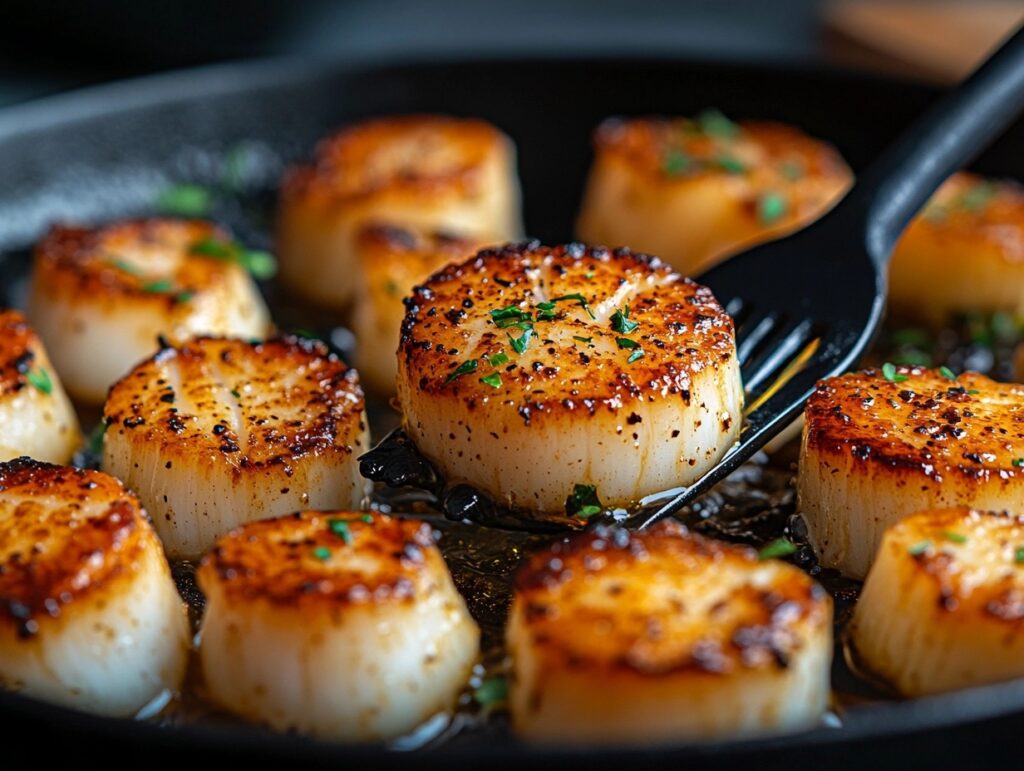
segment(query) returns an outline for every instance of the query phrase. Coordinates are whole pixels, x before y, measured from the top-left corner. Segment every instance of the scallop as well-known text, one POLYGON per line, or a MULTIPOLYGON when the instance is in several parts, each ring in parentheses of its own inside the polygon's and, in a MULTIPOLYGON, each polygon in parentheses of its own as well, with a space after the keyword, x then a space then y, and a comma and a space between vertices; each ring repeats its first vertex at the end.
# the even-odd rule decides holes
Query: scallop
POLYGON ((832 606, 826 592, 799 569, 776 560, 760 560, 754 550, 703 539, 672 522, 637 533, 599 528, 571 536, 530 557, 517 574, 506 643, 513 661, 510 704, 514 732, 531 742, 600 745, 737 738, 794 731, 816 726, 828 705, 832 645, 832 606))
POLYGON ((359 507, 370 488, 359 473, 357 457, 368 445, 367 421, 358 377, 318 341, 284 336, 261 343, 221 338, 198 338, 179 347, 167 347, 135 368, 112 388, 104 410, 103 469, 123 480, 144 502, 169 555, 186 559, 202 554, 218 536, 243 523, 312 507, 320 508, 359 507))
POLYGON ((1024 676, 1024 519, 1017 515, 958 508, 923 511, 903 519, 887 530, 857 603, 850 635, 858 663, 889 683, 906 696, 917 697, 1024 676))
POLYGON ((948 370, 888 366, 820 381, 806 408, 798 481, 799 503, 822 564, 855 578, 864 579, 887 529, 909 513, 928 508, 962 506, 995 510, 1019 510, 1024 491, 1024 386, 998 383, 978 373, 955 375, 948 370))
POLYGON ((760 122, 735 123, 716 111, 708 111, 695 119, 679 118, 606 119, 594 134, 594 160, 577 223, 577 236, 584 241, 656 253, 684 274, 695 275, 726 256, 807 225, 831 207, 849 187, 853 176, 839 154, 829 145, 787 125, 760 122))
POLYGON ((448 233, 424 231, 371 223, 360 230, 356 239, 356 253, 359 264, 359 290, 356 294, 352 328, 357 338, 357 364, 364 386, 388 397, 394 393, 397 370, 396 351, 405 310, 402 300, 412 292, 413 287, 447 264, 462 261, 483 245, 448 233))
POLYGON ((180 686, 186 668, 190 634, 185 607, 176 590, 158 540, 137 498, 115 479, 101 472, 56 466, 25 458, 0 463, 0 687, 61 705, 108 716, 129 716, 180 686))
POLYGON ((87 404, 102 404, 109 386, 139 362, 156 351, 158 335, 176 343, 201 334, 263 338, 269 330, 268 312, 253 280, 240 262, 246 252, 217 227, 207 222, 158 219, 120 221, 100 228, 56 226, 38 243, 35 253, 30 289, 28 315, 42 337, 71 397, 87 404))
POLYGON ((990 180, 966 173, 957 173, 942 186, 921 214, 911 224, 898 243, 891 262, 889 300, 892 310, 905 317, 918 319, 939 326, 958 313, 1006 311, 1024 316, 1024 293, 1019 289, 1024 282, 1024 191, 1015 183, 990 180))
POLYGON ((573 244, 549 248, 534 242, 484 250, 462 264, 449 266, 415 289, 409 301, 399 352, 398 397, 406 430, 419 450, 452 482, 468 483, 504 506, 553 518, 591 514, 601 506, 629 506, 656 492, 693 482, 714 465, 736 441, 741 423, 742 393, 732 321, 708 289, 674 273, 654 257, 573 244))
POLYGON ((78 419, 40 340, 19 311, 0 309, 0 461, 22 456, 30 456, 38 460, 56 463, 68 463, 81 440, 78 419))
POLYGON ((463 234, 493 243, 521 236, 519 192, 513 143, 495 127, 483 121, 431 115, 411 115, 374 119, 350 126, 319 143, 312 164, 291 169, 283 181, 278 224, 278 239, 282 281, 298 294, 323 306, 344 307, 352 300, 358 271, 356 235, 360 227, 371 221, 463 234))
POLYGON ((249 524, 220 539, 201 564, 196 577, 207 599, 201 632, 200 656, 206 692, 214 701, 234 713, 276 728, 341 741, 379 741, 403 736, 437 714, 451 712, 478 656, 479 632, 453 582, 427 523, 375 515, 344 512, 307 512, 249 524))

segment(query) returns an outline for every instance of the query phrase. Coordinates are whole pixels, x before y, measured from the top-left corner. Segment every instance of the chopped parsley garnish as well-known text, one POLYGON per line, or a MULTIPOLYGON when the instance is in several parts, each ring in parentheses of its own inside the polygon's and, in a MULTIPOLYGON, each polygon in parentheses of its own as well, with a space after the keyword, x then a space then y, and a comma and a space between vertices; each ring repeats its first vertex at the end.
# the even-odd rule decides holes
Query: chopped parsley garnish
POLYGON ((741 128, 717 109, 709 109, 700 113, 697 118, 699 124, 701 129, 706 135, 724 138, 731 138, 736 136, 741 132, 741 128))
POLYGON ((526 350, 534 331, 533 326, 528 326, 523 329, 523 333, 518 337, 514 337, 509 333, 508 337, 511 345, 517 354, 523 354, 526 350))
POLYGON ((140 270, 132 264, 122 259, 114 258, 109 261, 110 265, 120 271, 130 275, 136 276, 140 274, 140 270))
POLYGON ((938 369, 940 374, 947 379, 952 380, 956 380, 957 376, 951 369, 945 366, 943 366, 938 369))
POLYGON ((538 311, 537 316, 537 321, 550 321, 555 319, 556 315, 555 310, 557 305, 553 302, 542 302, 537 304, 538 311))
POLYGON ((277 270, 277 262, 273 255, 266 251, 252 250, 247 249, 237 242, 227 241, 213 237, 193 243, 189 251, 193 254, 230 262, 235 262, 243 267, 256 278, 263 280, 273 277, 277 270))
POLYGON ((26 377, 29 383, 39 391, 44 394, 48 395, 52 393, 53 385, 51 378, 47 370, 42 368, 35 368, 30 370, 26 373, 26 377))
POLYGON ((501 377, 499 373, 493 373, 491 374, 480 378, 480 382, 481 382, 496 389, 501 387, 502 383, 501 377))
POLYGON ((474 698, 482 707, 492 707, 507 701, 508 697, 508 687, 506 678, 502 676, 494 676, 484 680, 474 692, 474 698))
POLYGON ((321 561, 327 561, 331 556, 331 551, 328 547, 322 546, 313 549, 311 553, 314 558, 321 561))
POLYGON ((399 293, 399 288, 397 283, 392 279, 388 279, 385 286, 385 290, 388 295, 393 296, 397 296, 399 293))
POLYGON ((492 366, 497 367, 509 361, 508 355, 503 352, 498 353, 488 358, 488 363, 492 366))
POLYGON ((576 301, 579 303, 592 319, 596 319, 596 317, 589 305, 585 297, 579 293, 574 293, 553 298, 553 302, 570 301, 576 301))
POLYGON ((688 172, 694 164, 693 160, 685 151, 678 149, 671 149, 665 154, 662 165, 662 169, 665 174, 672 177, 682 175, 688 172))
POLYGON ((782 194, 775 192, 769 192, 764 194, 759 198, 757 208, 758 216, 762 224, 766 225, 775 223, 787 213, 788 206, 786 198, 782 194))
POLYGON ((238 389, 231 389, 230 393, 234 398, 239 399, 241 395, 238 389))
POLYGON ((763 560, 772 559, 784 557, 792 554, 797 551, 797 545, 785 537, 780 537, 769 543, 763 547, 758 551, 758 559, 763 560))
POLYGON ((630 307, 627 304, 622 311, 615 311, 611 317, 611 323, 614 331, 623 334, 629 334, 636 330, 639 325, 638 322, 629 320, 630 307))
POLYGON ((352 543, 353 537, 350 529, 349 522, 343 519, 333 518, 328 521, 329 530, 334 534, 340 537, 347 545, 352 543))
POLYGON ((180 303, 186 303, 191 301, 194 297, 195 293, 189 290, 185 290, 180 292, 175 295, 175 300, 180 303))
POLYGON ((720 155, 716 160, 718 166, 725 171, 734 174, 741 174, 746 172, 747 168, 741 161, 734 156, 728 155, 720 155))
POLYGON ((636 348, 632 352, 627 359, 627 363, 631 364, 635 362, 644 356, 644 352, 642 348, 636 348))
POLYGON ((168 293, 172 288, 173 285, 170 279, 162 279, 150 282, 141 285, 141 289, 145 292, 149 293, 160 294, 168 293))
POLYGON ((374 522, 373 517, 370 513, 365 513, 360 516, 360 520, 365 523, 370 524, 374 522))
POLYGON ((490 311, 489 313, 499 328, 504 328, 523 321, 527 321, 531 319, 531 314, 515 305, 511 305, 504 308, 490 311))
POLYGON ((952 531, 942 531, 941 535, 944 539, 953 543, 962 544, 966 543, 968 539, 966 535, 952 531))
POLYGON ((478 359, 471 359, 464 362, 460 365, 450 374, 448 376, 445 382, 446 384, 451 382, 461 376, 475 372, 478 366, 478 359))
POLYGON ((573 339, 583 343, 588 344, 592 341, 593 337, 586 337, 574 335, 573 339))
POLYGON ((619 348, 624 349, 636 349, 640 344, 630 338, 616 337, 616 342, 619 348))
POLYGON ((565 504, 567 513, 571 516, 576 516, 582 518, 589 518, 601 512, 603 508, 596 491, 596 486, 576 484, 571 495, 567 499, 565 504))
POLYGON ((1018 546, 1015 551, 1014 557, 1014 561, 1018 564, 1024 564, 1024 546, 1018 546))
POLYGON ((585 273, 585 278, 588 280, 592 280, 595 276, 595 272, 593 271, 589 271, 585 273))
POLYGON ((908 379, 908 376, 903 374, 898 373, 895 365, 889 362, 885 362, 882 367, 882 372, 883 376, 887 381, 894 382, 902 382, 908 379))
POLYGON ((908 548, 908 554, 912 556, 918 556, 924 554, 932 546, 932 542, 929 540, 925 540, 914 544, 908 548))
POLYGON ((1011 463, 1015 467, 1024 467, 1024 458, 1014 458, 1011 463))
POLYGON ((209 213, 212 205, 213 197, 209 189, 195 184, 179 184, 169 187, 160 193, 156 202, 156 207, 163 213, 187 217, 200 217, 209 213))

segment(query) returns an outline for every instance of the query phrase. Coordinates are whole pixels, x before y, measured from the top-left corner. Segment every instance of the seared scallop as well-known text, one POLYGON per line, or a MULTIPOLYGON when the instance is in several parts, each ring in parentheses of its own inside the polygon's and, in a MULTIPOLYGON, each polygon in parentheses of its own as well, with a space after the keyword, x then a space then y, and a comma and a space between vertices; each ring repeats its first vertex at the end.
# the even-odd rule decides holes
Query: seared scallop
POLYGON ((210 222, 149 219, 124 221, 98 228, 56 226, 40 242, 36 247, 29 299, 29 316, 46 345, 71 397, 92 404, 102 404, 110 385, 157 349, 158 335, 177 343, 199 334, 263 338, 270 329, 267 309, 241 258, 251 254, 240 247, 210 222))
POLYGON ((754 549, 726 545, 691 534, 676 523, 666 523, 639 533, 602 529, 572 536, 531 557, 518 573, 506 640, 513 662, 510 702, 513 728, 521 737, 534 742, 582 744, 616 744, 746 737, 814 727, 828 705, 832 645, 832 610, 829 596, 801 570, 776 560, 760 560, 754 549))
POLYGON ((884 679, 906 696, 915 697, 1024 676, 1024 519, 1016 515, 955 508, 925 511, 906 518, 887 530, 856 607, 851 633, 857 663, 884 679))
POLYGON ((427 523, 378 515, 337 512, 306 512, 244 526, 219 540, 198 569, 198 581, 207 599, 201 632, 200 654, 206 692, 216 702, 235 713, 275 728, 344 741, 385 740, 402 736, 439 713, 451 712, 478 655, 479 633, 451 579, 427 523))
POLYGON ((1024 496, 1024 386, 998 383, 980 374, 966 373, 957 377, 947 369, 933 370, 886 365, 882 370, 871 369, 821 381, 806 407, 798 483, 799 503, 822 563, 855 578, 864 578, 879 547, 884 531, 909 513, 929 508, 965 505, 981 509, 1018 511, 1024 496))
POLYGON ((372 224, 360 229, 356 239, 356 253, 359 265, 358 280, 360 285, 355 297, 353 329, 357 339, 357 366, 364 385, 383 395, 394 394, 397 369, 396 355, 405 309, 402 300, 412 292, 413 287, 438 269, 452 262, 461 262, 477 250, 481 244, 447 233, 422 231, 379 224, 372 224))
POLYGON ((190 641, 187 616, 158 541, 137 498, 112 477, 96 471, 67 468, 22 458, 0 464, 0 686, 51 702, 104 715, 131 716, 151 702, 178 688, 184 675, 190 641))
POLYGON ((838 200, 851 183, 851 173, 839 154, 827 144, 786 125, 756 122, 734 123, 716 111, 708 111, 696 119, 666 118, 608 119, 599 126, 594 135, 595 157, 577 224, 577 235, 584 241, 656 253, 686 275, 695 275, 725 256, 802 227, 820 216, 838 200))
POLYGON ((1004 311, 1024 315, 1024 190, 1014 183, 989 180, 966 173, 957 173, 942 186, 921 214, 911 224, 898 243, 891 261, 889 299, 892 309, 904 316, 940 325, 956 313, 975 311, 987 312, 1004 311))
POLYGON ((708 290, 669 270, 655 258, 622 250, 589 249, 577 244, 546 248, 534 242, 484 250, 464 263, 441 270, 413 291, 404 323, 398 361, 398 396, 406 429, 421 452, 451 481, 467 482, 505 506, 548 516, 591 514, 596 506, 628 506, 653 493, 692 482, 713 466, 734 443, 740 430, 742 394, 732 321, 708 290))
POLYGON ((38 460, 59 463, 67 463, 82 440, 77 417, 40 340, 19 312, 0 308, 0 461, 22 456, 30 456, 38 460))
POLYGON ((369 444, 363 395, 355 371, 348 368, 317 341, 286 337, 258 343, 218 338, 198 338, 178 348, 168 347, 136 367, 112 388, 104 410, 105 432, 102 467, 136 491, 149 511, 167 552, 174 557, 196 557, 205 551, 217 537, 242 523, 311 507, 322 508, 359 507, 369 488, 359 474, 357 457, 369 444))
POLYGON ((373 119, 348 127, 319 143, 312 164, 291 169, 282 185, 278 229, 278 248, 281 259, 281 279, 294 291, 322 305, 345 306, 352 298, 358 266, 355 238, 360 227, 371 221, 470 235, 486 242, 500 242, 521 236, 519 193, 512 142, 494 126, 480 120, 421 115, 373 119))

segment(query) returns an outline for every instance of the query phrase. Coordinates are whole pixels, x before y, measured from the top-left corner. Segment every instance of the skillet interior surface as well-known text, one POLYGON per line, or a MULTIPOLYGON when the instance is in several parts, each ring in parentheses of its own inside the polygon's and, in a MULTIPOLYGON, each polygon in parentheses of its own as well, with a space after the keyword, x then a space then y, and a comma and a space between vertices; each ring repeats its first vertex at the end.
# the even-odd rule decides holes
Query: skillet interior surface
MULTIPOLYGON (((171 182, 185 180, 217 184, 245 147, 240 182, 248 200, 262 202, 255 214, 228 203, 219 213, 252 245, 269 246, 269 226, 260 213, 268 211, 282 164, 306 155, 317 138, 342 123, 378 114, 429 111, 483 117, 504 129, 517 143, 528 234, 552 243, 569 240, 590 156, 589 134, 600 119, 615 114, 689 114, 714 105, 731 116, 784 120, 834 143, 858 170, 935 95, 924 87, 834 72, 667 61, 553 60, 454 63, 363 68, 350 65, 267 63, 220 66, 94 89, 8 110, 0 116, 0 304, 18 303, 27 266, 26 249, 48 224, 58 220, 96 221, 151 212, 153 199, 171 182)), ((772 740, 678 748, 644 748, 627 752, 541 751, 488 737, 435 748, 415 760, 430 765, 470 763, 501 767, 546 760, 600 767, 683 761, 730 765, 755 758, 762 767, 838 766, 867 761, 892 765, 972 757, 979 747, 1012 752, 1013 727, 1024 713, 1024 683, 1014 683, 927 700, 885 703, 861 711, 842 727, 772 740)), ((61 733, 61 745, 73 753, 113 746, 169 758, 285 756, 310 762, 371 762, 378 767, 401 763, 403 756, 373 748, 332 747, 239 727, 184 726, 167 729, 144 723, 99 719, 0 693, 6 749, 39 752, 34 740, 44 732, 61 733)), ((1014 151, 1024 140, 1024 126, 1018 125, 978 161, 978 170, 998 176, 1024 177, 1024 158, 1014 151)))

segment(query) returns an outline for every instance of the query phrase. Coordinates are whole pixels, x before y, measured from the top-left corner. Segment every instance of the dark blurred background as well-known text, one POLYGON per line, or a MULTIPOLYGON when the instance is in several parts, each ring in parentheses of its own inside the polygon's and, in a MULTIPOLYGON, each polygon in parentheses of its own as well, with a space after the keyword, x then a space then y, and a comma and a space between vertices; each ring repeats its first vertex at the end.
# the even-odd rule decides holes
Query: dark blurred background
POLYGON ((481 0, 249 0, 241 3, 219 0, 5 0, 0 5, 0 106, 85 85, 166 69, 241 58, 288 55, 359 59, 433 59, 477 55, 508 56, 539 52, 570 55, 578 52, 763 61, 830 63, 889 71, 935 81, 954 81, 1024 14, 1023 0, 524 0, 500 2, 481 0))

